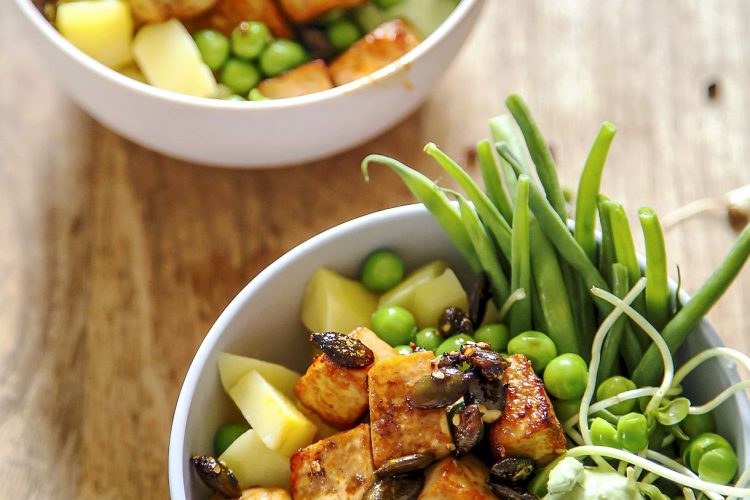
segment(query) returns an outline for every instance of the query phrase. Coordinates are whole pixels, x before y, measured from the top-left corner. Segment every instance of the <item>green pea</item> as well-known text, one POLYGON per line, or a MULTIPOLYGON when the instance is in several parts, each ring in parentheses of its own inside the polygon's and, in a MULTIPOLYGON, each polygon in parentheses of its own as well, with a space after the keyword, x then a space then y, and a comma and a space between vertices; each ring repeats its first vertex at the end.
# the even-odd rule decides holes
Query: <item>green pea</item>
POLYGON ((722 448, 732 450, 732 446, 726 439, 719 435, 714 433, 703 433, 690 441, 688 445, 683 451, 682 459, 695 472, 697 472, 701 460, 704 454, 712 450, 722 448))
POLYGON ((254 59, 260 56, 263 51, 272 40, 271 33, 265 24, 258 22, 251 21, 247 22, 241 22, 231 33, 232 50, 235 55, 241 58, 248 59, 254 59))
POLYGON ((259 61, 260 68, 264 75, 271 77, 276 76, 286 71, 294 68, 306 62, 309 58, 304 48, 299 44, 291 40, 285 39, 280 39, 272 42, 261 55, 259 61))
POLYGON ((234 424, 228 424, 220 427, 217 431, 214 438, 214 450, 217 457, 222 454, 235 440, 249 429, 248 425, 234 424))
POLYGON ((571 353, 567 353, 559 356, 550 361, 545 370, 543 377, 545 386, 548 392, 556 398, 565 400, 580 399, 583 395, 587 386, 588 370, 588 366, 584 360, 578 355, 571 353))
MULTIPOLYGON (((601 383, 597 389, 596 394, 597 400, 601 401, 618 395, 627 391, 636 389, 636 385, 630 380, 622 376, 612 376, 601 383)), ((636 399, 631 399, 612 405, 607 409, 615 415, 623 415, 633 411, 636 403, 636 399)))
POLYGON ((633 453, 638 453, 648 447, 648 425, 646 417, 642 414, 633 412, 622 416, 619 420, 617 426, 617 438, 621 446, 625 449, 633 453))
POLYGON ((716 428, 714 419, 712 413, 706 413, 702 414, 689 414, 680 424, 681 429, 691 438, 694 438, 704 433, 714 433, 716 428))
POLYGON ((397 345, 399 346, 394 346, 394 350, 400 355, 409 355, 414 353, 412 352, 414 352, 410 346, 411 345, 397 345))
POLYGON ((235 94, 231 94, 227 96, 222 98, 223 100, 232 101, 246 101, 246 99, 239 95, 235 94))
POLYGON ((367 289, 377 292, 384 292, 391 289, 401 282, 404 274, 404 266, 403 259, 394 252, 387 250, 376 250, 368 255, 363 264, 361 272, 361 281, 367 289))
POLYGON ((703 480, 724 485, 729 483, 733 480, 737 473, 739 465, 737 456, 732 448, 716 448, 703 454, 700 460, 696 471, 699 477, 703 480))
POLYGON ((262 94, 257 88, 253 88, 249 93, 248 98, 248 100, 253 101, 257 101, 270 100, 262 94))
POLYGON ((555 399, 553 402, 553 406, 556 414, 560 422, 564 422, 579 414, 581 401, 580 399, 566 400, 555 399))
POLYGON ((488 324, 475 331, 474 336, 476 342, 484 342, 490 345, 490 347, 493 351, 502 352, 507 348, 510 334, 508 327, 502 324, 488 324))
POLYGON ((618 432, 612 424, 597 416, 591 423, 590 428, 591 439, 594 445, 611 447, 616 448, 620 447, 618 440, 618 432))
POLYGON ((414 340, 417 330, 416 322, 414 316, 407 310, 399 306, 382 307, 375 311, 372 316, 372 324, 373 330, 379 337, 392 346, 404 345, 414 340))
POLYGON ((234 92, 238 94, 246 94, 259 83, 261 77, 257 69, 252 63, 238 59, 230 58, 224 66, 221 72, 221 81, 234 92))
POLYGON ((531 362, 535 371, 541 373, 547 366, 557 355, 557 350, 555 345, 551 338, 543 333, 531 330, 519 334, 510 340, 508 347, 508 354, 524 354, 531 362))
POLYGON ((443 342, 443 338, 437 328, 431 327, 420 330, 416 335, 415 343, 419 347, 435 353, 442 343, 443 342))
POLYGON ((459 351, 461 346, 466 343, 474 340, 470 335, 464 334, 457 334, 450 337, 443 341, 435 352, 436 355, 440 355, 455 351, 459 351))
POLYGON ((229 56, 230 48, 229 39, 222 33, 216 30, 210 29, 206 29, 195 32, 194 39, 203 61, 210 69, 216 71, 224 64, 229 56))
POLYGON ((327 25, 325 32, 329 42, 335 51, 342 52, 350 47, 354 43, 361 38, 362 34, 358 26, 351 20, 344 18, 327 25))

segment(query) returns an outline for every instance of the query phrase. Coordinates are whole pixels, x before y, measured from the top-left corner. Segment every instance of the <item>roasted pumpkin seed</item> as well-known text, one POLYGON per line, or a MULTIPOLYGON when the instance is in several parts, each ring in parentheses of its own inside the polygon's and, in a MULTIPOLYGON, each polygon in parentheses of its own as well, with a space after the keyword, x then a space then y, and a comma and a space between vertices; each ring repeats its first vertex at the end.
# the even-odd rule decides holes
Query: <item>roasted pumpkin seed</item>
POLYGON ((191 457, 191 462, 201 480, 214 492, 226 498, 239 498, 243 493, 239 487, 238 482, 232 471, 222 462, 213 457, 205 455, 191 457))
POLYGON ((424 482, 423 475, 413 475, 378 478, 364 498, 364 500, 416 500, 421 492, 424 482))
POLYGON ((374 353, 363 343, 359 340, 350 336, 334 332, 311 333, 311 341, 317 346, 334 361, 342 366, 349 368, 363 368, 371 365, 374 361, 374 353))
POLYGON ((434 461, 433 455, 426 453, 417 453, 387 460, 375 471, 375 474, 380 477, 392 476, 406 474, 418 470, 423 469, 434 461))
POLYGON ((492 466, 490 470, 490 481, 501 484, 506 483, 520 483, 528 480, 535 470, 536 467, 534 461, 528 458, 520 457, 509 457, 499 461, 492 466))

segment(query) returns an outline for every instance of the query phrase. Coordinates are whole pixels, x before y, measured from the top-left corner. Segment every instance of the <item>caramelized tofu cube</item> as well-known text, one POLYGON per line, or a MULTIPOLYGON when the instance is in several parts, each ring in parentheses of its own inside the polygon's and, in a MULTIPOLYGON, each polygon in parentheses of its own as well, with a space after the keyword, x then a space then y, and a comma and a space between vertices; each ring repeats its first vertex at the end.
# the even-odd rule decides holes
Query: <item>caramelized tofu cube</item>
POLYGON ((335 85, 339 86, 366 76, 386 66, 411 50, 419 44, 419 38, 415 31, 402 20, 394 20, 382 24, 377 28, 355 43, 335 60, 331 64, 329 69, 335 85))
POLYGON ((302 499, 362 499, 374 482, 374 470, 372 460, 369 425, 361 424, 351 430, 339 433, 304 448, 291 457, 292 497, 302 499))
POLYGON ((286 490, 279 488, 255 487, 243 491, 239 500, 291 500, 292 498, 286 490))
POLYGON ((256 21, 264 23, 275 37, 293 38, 294 34, 290 26, 273 0, 218 0, 215 6, 201 23, 229 35, 233 29, 243 21, 256 21))
POLYGON ((442 458, 455 449, 451 437, 445 409, 421 409, 412 407, 407 400, 407 396, 417 381, 431 373, 431 362, 434 358, 433 352, 418 352, 413 354, 389 359, 374 363, 368 375, 368 384, 373 457, 376 469, 387 460, 417 453, 429 453, 436 459, 442 458))
MULTIPOLYGON (((357 423, 368 408, 367 373, 374 365, 358 369, 343 367, 323 353, 315 357, 312 364, 298 382, 295 388, 295 393, 298 399, 305 407, 319 415, 322 420, 332 426, 341 429, 350 427, 357 423)), ((357 328, 350 335, 357 338, 373 351, 376 363, 380 360, 398 356, 396 351, 367 328, 357 328)))
POLYGON ((423 500, 471 500, 492 499, 496 498, 489 488, 486 483, 489 478, 489 470, 480 460, 473 456, 468 456, 463 458, 447 457, 434 464, 426 471, 424 487, 418 499, 423 500))
POLYGON ((503 382, 506 388, 505 399, 505 406, 502 417, 491 425, 489 434, 491 447, 497 460, 509 456, 519 456, 531 458, 541 465, 546 465, 566 450, 566 440, 562 427, 555 414, 550 400, 539 377, 535 373, 530 362, 522 353, 507 357, 508 365, 503 375, 503 382))
POLYGON ((266 97, 274 99, 293 97, 309 94, 329 89, 333 87, 325 62, 321 60, 316 60, 288 71, 276 77, 263 80, 258 86, 259 91, 266 97))
POLYGON ((330 10, 337 8, 348 9, 366 3, 367 0, 279 0, 279 3, 289 18, 296 23, 305 23, 314 19, 330 10))

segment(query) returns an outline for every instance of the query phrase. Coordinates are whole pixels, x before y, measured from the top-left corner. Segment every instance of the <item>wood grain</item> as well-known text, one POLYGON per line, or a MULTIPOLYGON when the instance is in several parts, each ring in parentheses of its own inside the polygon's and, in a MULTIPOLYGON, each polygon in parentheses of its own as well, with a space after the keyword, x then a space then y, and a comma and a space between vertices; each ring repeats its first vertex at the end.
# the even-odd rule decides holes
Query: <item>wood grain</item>
MULTIPOLYGON (((608 118, 620 127, 603 184, 607 193, 633 209, 648 203, 662 213, 698 197, 719 195, 750 181, 750 114, 750 44, 743 22, 750 17, 750 4, 741 0, 668 2, 596 0, 490 0, 481 23, 426 105, 392 131, 346 154, 308 165, 276 171, 236 171, 206 168, 162 157, 122 139, 85 115, 67 98, 22 35, 12 2, 0 2, 0 241, 0 471, 0 498, 165 498, 168 494, 166 459, 171 416, 184 373, 202 337, 224 306, 248 280, 285 251, 321 230, 373 210, 412 201, 392 174, 374 169, 370 186, 364 184, 358 171, 359 160, 370 151, 395 155, 436 177, 438 172, 419 151, 424 141, 433 140, 457 158, 464 158, 471 145, 486 133, 485 118, 503 111, 503 97, 513 91, 524 94, 553 146, 564 184, 573 187, 598 124, 608 118), (718 99, 706 99, 707 83, 718 82, 718 99)), ((736 237, 720 216, 705 216, 678 226, 667 235, 671 265, 681 264, 686 288, 695 290, 736 237)), ((746 271, 709 316, 728 345, 750 353, 750 320, 743 310, 750 301, 750 272, 746 271)))

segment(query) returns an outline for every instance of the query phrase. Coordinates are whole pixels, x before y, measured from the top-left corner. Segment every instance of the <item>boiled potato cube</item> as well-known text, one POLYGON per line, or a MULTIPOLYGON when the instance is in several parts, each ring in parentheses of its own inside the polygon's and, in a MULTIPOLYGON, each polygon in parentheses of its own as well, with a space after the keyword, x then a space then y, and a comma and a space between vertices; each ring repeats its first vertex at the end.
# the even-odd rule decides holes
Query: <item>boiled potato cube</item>
POLYGON ((266 25, 275 37, 286 38, 294 38, 294 32, 273 0, 219 0, 202 24, 206 27, 217 29, 228 35, 240 23, 244 21, 254 21, 261 22, 266 25))
POLYGON ((276 451, 269 449, 260 438, 256 430, 250 429, 235 440, 224 452, 219 458, 233 471, 239 483, 240 488, 244 489, 253 486, 275 486, 289 488, 290 482, 289 459, 276 451))
POLYGON ((218 366, 220 377, 224 390, 228 393, 237 382, 251 371, 255 371, 259 374, 272 385, 290 399, 294 399, 294 387, 300 378, 299 374, 283 366, 276 364, 252 358, 222 352, 218 354, 218 366))
POLYGON ((306 287, 302 308, 302 322, 308 330, 316 332, 331 331, 345 333, 361 326, 369 327, 371 323, 371 317, 377 306, 377 296, 365 288, 361 283, 346 278, 327 268, 319 268, 314 273, 306 287))
POLYGON ((446 410, 442 408, 434 409, 413 408, 406 398, 416 382, 431 373, 431 362, 434 358, 433 352, 417 352, 411 355, 392 358, 375 363, 369 371, 368 383, 371 432, 373 459, 376 469, 387 460, 417 453, 427 453, 438 459, 448 455, 455 449, 448 425, 446 410))
POLYGON ((546 465, 564 452, 566 448, 566 438, 561 425, 556 416, 550 400, 546 393, 543 383, 534 371, 531 363, 522 353, 507 357, 508 365, 503 374, 502 379, 505 389, 505 407, 501 418, 490 425, 489 440, 493 453, 498 460, 507 456, 519 456, 531 458, 541 465, 546 465))
POLYGON ((425 483, 418 500, 491 500, 496 498, 487 485, 489 477, 489 469, 478 459, 472 455, 459 459, 452 457, 447 457, 432 465, 425 473, 425 483))
POLYGON ((355 43, 330 64, 330 72, 334 82, 338 86, 369 75, 393 62, 411 50, 419 44, 419 37, 403 20, 393 20, 383 24, 355 43))
POLYGON ((216 92, 216 82, 212 72, 203 61, 194 40, 182 24, 176 18, 164 23, 146 25, 139 30, 133 41, 133 52, 136 62, 150 84, 156 87, 184 94, 202 97, 212 97, 216 92))
POLYGON ((311 445, 291 456, 291 472, 292 494, 293 498, 315 500, 362 499, 374 482, 374 471, 372 459, 369 426, 365 424, 361 424, 351 430, 339 433, 311 445))
POLYGON ((252 371, 238 381, 230 391, 230 395, 244 416, 266 446, 286 457, 290 456, 299 449, 310 444, 317 430, 313 423, 298 410, 293 402, 274 387, 257 372, 252 371))
POLYGON ((310 94, 329 89, 333 87, 325 62, 322 60, 315 60, 283 73, 277 77, 265 79, 258 85, 258 89, 265 98, 276 99, 293 97, 310 94))
POLYGON ((444 261, 436 260, 419 268, 411 273, 398 285, 381 296, 378 307, 395 306, 399 306, 411 311, 413 305, 414 291, 418 286, 439 276, 447 269, 447 265, 444 261))
POLYGON ((279 0, 279 3, 292 21, 296 23, 304 23, 312 20, 330 10, 337 8, 347 9, 353 7, 364 4, 367 0, 279 0))
POLYGON ((467 294, 454 272, 450 269, 446 269, 441 275, 434 279, 420 285, 414 290, 413 304, 411 310, 419 327, 437 326, 439 317, 447 307, 457 307, 468 313, 469 302, 467 294))
POLYGON ((58 4, 55 23, 57 28, 63 36, 79 49, 96 60, 112 68, 118 68, 126 65, 132 61, 131 44, 133 37, 133 22, 129 3, 123 0, 87 0, 58 4))

